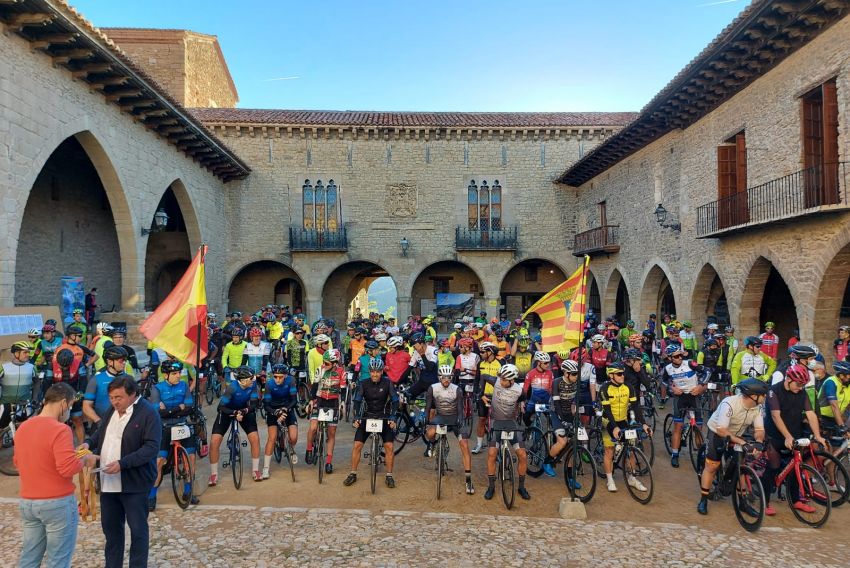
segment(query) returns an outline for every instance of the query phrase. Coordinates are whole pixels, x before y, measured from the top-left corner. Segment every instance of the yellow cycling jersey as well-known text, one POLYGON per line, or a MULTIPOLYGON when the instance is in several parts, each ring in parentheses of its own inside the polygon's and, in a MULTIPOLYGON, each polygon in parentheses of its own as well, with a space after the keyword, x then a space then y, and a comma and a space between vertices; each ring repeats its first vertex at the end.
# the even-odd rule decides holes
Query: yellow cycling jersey
POLYGON ((514 363, 518 369, 520 377, 524 377, 527 373, 532 367, 532 356, 531 352, 527 351, 523 352, 517 351, 514 357, 514 363))
POLYGON ((267 324, 267 333, 269 340, 275 341, 280 339, 282 335, 284 330, 283 326, 280 322, 276 321, 275 322, 267 324))
POLYGON ((624 421, 628 419, 628 412, 630 404, 636 403, 637 399, 632 388, 626 384, 616 385, 612 382, 606 382, 600 389, 599 393, 603 410, 607 407, 616 422, 624 421))
MULTIPOLYGON (((490 362, 480 361, 480 375, 488 375, 496 377, 501 366, 500 360, 496 359, 490 362)), ((492 395, 494 388, 492 384, 485 382, 484 390, 484 394, 488 396, 492 395)))

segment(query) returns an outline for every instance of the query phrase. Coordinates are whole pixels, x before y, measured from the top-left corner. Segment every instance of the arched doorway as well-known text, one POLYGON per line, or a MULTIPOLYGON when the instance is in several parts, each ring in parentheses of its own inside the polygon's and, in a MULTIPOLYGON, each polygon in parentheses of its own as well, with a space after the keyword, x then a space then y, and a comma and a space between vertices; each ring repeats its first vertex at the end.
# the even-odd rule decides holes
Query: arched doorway
POLYGON ((724 286, 713 265, 706 263, 700 271, 696 279, 691 301, 692 311, 691 316, 695 329, 699 330, 709 323, 717 323, 721 328, 730 323, 730 319, 724 286))
POLYGON ((846 244, 832 259, 826 269, 818 290, 815 311, 814 341, 821 349, 825 357, 831 360, 832 351, 831 346, 837 335, 837 326, 842 325, 850 325, 850 244, 846 244))
POLYGON ((167 223, 164 228, 158 228, 152 218, 149 226, 155 231, 147 235, 145 263, 145 310, 155 310, 177 283, 182 273, 176 279, 172 278, 175 268, 182 265, 185 271, 191 261, 192 255, 186 222, 172 184, 164 193, 156 209, 157 213, 162 212, 167 216, 167 223))
MULTIPOLYGON (((780 336, 781 345, 785 345, 792 332, 798 329, 797 309, 787 284, 782 276, 773 264, 763 257, 759 257, 751 268, 745 284, 744 293, 741 301, 740 336, 756 335, 762 331, 762 324, 766 321, 773 321, 776 325, 776 333, 780 336)), ((779 353, 784 353, 782 348, 779 353)))
MULTIPOLYGON (((528 259, 517 264, 509 270, 503 279, 500 287, 501 307, 500 312, 506 314, 510 320, 516 319, 545 294, 565 281, 567 277, 561 269, 550 261, 539 259, 528 259)), ((536 313, 529 316, 536 318, 536 313)))
POLYGON ((369 311, 374 311, 388 317, 398 317, 397 308, 397 296, 394 283, 389 276, 375 278, 367 289, 369 311))
POLYGON ((588 271, 588 293, 587 304, 588 310, 592 310, 597 317, 597 322, 602 320, 607 316, 602 314, 602 307, 600 291, 597 281, 594 274, 588 271))
POLYGON ((287 292, 290 298, 294 298, 293 303, 288 305, 293 309, 304 308, 302 293, 303 287, 301 279, 293 269, 279 262, 266 260, 251 263, 241 269, 233 279, 230 285, 228 296, 228 309, 232 311, 240 311, 244 313, 252 313, 262 306, 270 304, 288 304, 276 301, 282 294, 283 287, 280 282, 291 281, 287 292))
MULTIPOLYGON (((81 133, 62 142, 49 157, 35 181, 23 212, 16 254, 14 300, 16 305, 62 305, 61 277, 66 276, 82 276, 85 289, 97 286, 99 311, 113 311, 121 308, 124 288, 122 277, 122 252, 112 208, 112 199, 121 200, 119 211, 123 216, 126 205, 115 175, 101 147, 90 133, 81 133), (111 192, 107 192, 104 179, 111 183, 111 192), (89 151, 100 153, 93 157, 89 151)), ((133 250, 132 226, 122 228, 122 239, 126 239, 125 250, 133 250)))
POLYGON ((280 279, 275 285, 274 290, 274 304, 279 305, 290 306, 291 308, 300 307, 304 305, 302 289, 297 279, 289 277, 280 279))
POLYGON ((653 265, 644 282, 641 293, 641 317, 648 317, 650 313, 656 313, 660 322, 665 314, 676 315, 676 304, 674 291, 667 275, 662 268, 657 265, 653 265))
POLYGON ((488 309, 484 304, 484 287, 474 270, 461 262, 447 260, 429 265, 417 276, 410 293, 410 310, 415 314, 435 314, 437 318, 437 332, 446 332, 454 322, 466 315, 476 315, 488 309))
MULTIPOLYGON (((389 276, 386 270, 379 265, 366 261, 352 261, 344 264, 336 268, 328 277, 323 287, 322 298, 322 317, 335 319, 338 327, 344 327, 343 322, 351 319, 359 313, 366 317, 369 312, 369 304, 368 291, 370 286, 376 279, 389 276)), ((390 294, 397 296, 395 282, 391 278, 393 290, 390 294)), ((319 314, 310 314, 310 317, 318 317, 319 314)))
POLYGON ((614 308, 613 314, 616 318, 620 325, 624 325, 627 320, 632 319, 630 300, 626 284, 619 270, 615 268, 608 280, 605 294, 604 303, 607 309, 614 308))

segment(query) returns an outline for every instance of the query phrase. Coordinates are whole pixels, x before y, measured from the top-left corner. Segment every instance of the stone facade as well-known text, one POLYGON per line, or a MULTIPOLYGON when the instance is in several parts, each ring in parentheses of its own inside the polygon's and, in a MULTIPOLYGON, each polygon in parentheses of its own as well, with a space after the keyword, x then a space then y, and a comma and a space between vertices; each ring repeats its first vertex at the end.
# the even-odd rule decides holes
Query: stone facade
MULTIPOLYGON (((783 223, 769 223, 721 238, 696 239, 697 207, 717 199, 717 146, 739 131, 745 130, 747 149, 747 188, 803 169, 800 96, 829 79, 836 78, 839 114, 839 160, 848 160, 848 107, 850 100, 850 18, 845 18, 693 125, 667 134, 581 186, 578 191, 577 229, 582 231, 598 224, 597 203, 606 200, 608 223, 620 225, 620 253, 593 259, 590 266, 603 294, 603 313, 613 313, 617 284, 624 279, 628 290, 634 319, 645 320, 649 313, 659 310, 658 288, 664 275, 671 283, 678 319, 691 319, 701 329, 711 309, 709 299, 720 295, 715 277, 719 277, 733 324, 737 324, 739 337, 758 332, 762 298, 772 266, 778 272, 793 297, 796 320, 803 340, 813 340, 829 353, 850 268, 847 264, 850 214, 840 211, 790 219, 783 223), (683 225, 680 233, 660 228, 652 213, 659 202, 683 225)), ((774 306, 766 319, 792 321, 779 306, 774 306)), ((784 329, 783 346, 790 329, 784 329)), ((847 191, 845 178, 841 190, 847 191)))

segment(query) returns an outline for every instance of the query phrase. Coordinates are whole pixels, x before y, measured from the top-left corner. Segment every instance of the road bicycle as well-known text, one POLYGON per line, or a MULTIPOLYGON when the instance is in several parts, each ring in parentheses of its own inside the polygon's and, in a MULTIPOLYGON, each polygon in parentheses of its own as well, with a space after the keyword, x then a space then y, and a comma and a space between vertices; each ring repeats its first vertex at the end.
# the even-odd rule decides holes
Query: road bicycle
POLYGON ((795 517, 801 522, 810 526, 817 528, 826 523, 830 515, 832 507, 832 502, 827 482, 819 472, 812 466, 804 462, 801 450, 808 448, 812 441, 806 437, 794 441, 791 451, 791 459, 777 475, 775 481, 776 490, 784 487, 785 499, 795 517), (792 497, 795 488, 799 490, 798 501, 811 507, 812 511, 804 511, 795 507, 795 502, 792 497))
POLYGON ((303 370, 299 370, 296 377, 297 387, 297 396, 296 412, 298 417, 303 419, 307 417, 307 408, 311 400, 310 395, 310 387, 307 382, 307 372, 303 370))
POLYGON ((432 424, 435 429, 435 438, 433 442, 433 450, 435 457, 435 469, 437 473, 436 497, 438 501, 441 497, 442 485, 443 477, 448 473, 449 469, 447 463, 449 448, 447 435, 450 425, 442 423, 436 423, 432 424))
POLYGON ((285 456, 289 466, 292 480, 295 483, 294 463, 292 458, 295 454, 290 440, 288 428, 285 423, 286 414, 286 410, 282 408, 283 412, 278 418, 277 423, 277 430, 275 442, 273 449, 273 455, 276 463, 280 464, 285 456))
POLYGON ((371 493, 375 495, 377 482, 377 472, 378 468, 384 461, 382 456, 383 442, 382 431, 383 433, 385 418, 378 419, 364 418, 366 432, 369 435, 364 446, 369 448, 368 452, 370 472, 371 493))
POLYGON ((642 504, 648 504, 652 499, 654 487, 651 465, 645 454, 638 446, 639 441, 638 428, 631 427, 620 430, 619 438, 615 442, 613 462, 622 470, 627 489, 632 498, 642 504), (636 487, 630 482, 630 478, 637 480, 636 487))
POLYGON ((181 442, 193 436, 192 427, 186 422, 182 422, 165 428, 170 428, 171 442, 171 448, 167 455, 165 464, 163 465, 162 474, 170 473, 173 493, 178 506, 182 509, 186 509, 191 504, 195 483, 195 474, 187 451, 181 442))
POLYGON ((424 408, 424 397, 422 396, 410 402, 409 391, 400 391, 398 409, 393 419, 396 426, 396 432, 394 450, 395 455, 400 453, 407 444, 411 444, 424 436, 424 427, 426 422, 424 408))
POLYGON ((838 507, 847 501, 850 496, 850 475, 841 460, 815 444, 811 444, 801 449, 804 461, 818 471, 826 481, 830 496, 832 508, 838 507))
MULTIPOLYGON (((754 532, 759 529, 765 516, 766 498, 759 474, 752 466, 747 456, 752 456, 753 449, 760 450, 762 444, 745 446, 731 443, 727 436, 727 446, 721 458, 721 466, 717 471, 708 497, 715 501, 731 496, 733 508, 739 524, 748 532, 754 532)), ((698 481, 701 477, 705 460, 705 445, 700 452, 699 458, 698 481)))
POLYGON ((499 440, 497 455, 497 478, 499 479, 502 496, 506 507, 509 511, 514 504, 516 492, 516 483, 515 462, 511 446, 519 433, 523 431, 514 421, 496 421, 491 425, 490 434, 499 440))
MULTIPOLYGON (((683 423, 681 433, 680 450, 687 448, 689 457, 694 471, 698 471, 698 464, 699 452, 704 443, 704 436, 695 418, 696 414, 694 409, 682 409, 679 414, 686 418, 683 423)), ((672 414, 667 414, 664 421, 664 444, 668 454, 672 456, 673 449, 672 444, 674 421, 672 414)))
POLYGON ((242 448, 247 446, 248 442, 240 439, 239 430, 239 422, 234 414, 231 420, 230 428, 227 441, 228 453, 228 459, 222 463, 222 467, 226 468, 230 467, 235 487, 237 490, 241 487, 243 475, 243 471, 242 448))
MULTIPOLYGON (((20 424, 36 413, 36 409, 30 401, 22 401, 18 403, 9 403, 0 405, 0 423, 9 421, 0 431, 0 473, 9 476, 18 476, 19 472, 13 460, 14 454, 14 441, 15 433, 20 424)), ((82 400, 82 393, 77 393, 76 400, 82 400)))
POLYGON ((471 436, 476 413, 476 407, 473 381, 468 380, 459 382, 463 392, 463 409, 462 422, 460 425, 460 431, 461 435, 471 436))
POLYGON ((325 463, 327 452, 328 429, 331 423, 333 423, 337 410, 333 408, 317 408, 317 414, 318 426, 314 446, 314 456, 315 462, 318 466, 318 479, 320 485, 323 480, 325 469, 325 463))
POLYGON ((340 410, 342 419, 347 422, 351 422, 353 418, 354 394, 357 384, 354 373, 349 371, 345 373, 345 385, 344 390, 340 399, 341 406, 340 410))
POLYGON ((214 398, 220 398, 222 394, 222 385, 215 362, 209 362, 205 371, 201 371, 199 374, 199 378, 204 386, 205 396, 206 401, 210 406, 213 402, 214 398))

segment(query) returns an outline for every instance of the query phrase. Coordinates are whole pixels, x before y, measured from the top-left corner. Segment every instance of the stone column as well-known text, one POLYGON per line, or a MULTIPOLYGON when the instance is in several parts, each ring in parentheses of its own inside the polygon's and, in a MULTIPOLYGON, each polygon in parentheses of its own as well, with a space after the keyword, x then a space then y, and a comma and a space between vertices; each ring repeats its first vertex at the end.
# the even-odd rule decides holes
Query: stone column
POLYGON ((407 321, 407 316, 411 314, 412 305, 411 307, 412 298, 408 296, 407 297, 401 296, 397 296, 397 309, 396 318, 399 325, 407 321))
POLYGON ((485 297, 485 309, 487 313, 487 317, 488 321, 494 318, 498 318, 500 312, 501 296, 496 296, 494 297, 485 297))
POLYGON ((313 321, 317 320, 322 313, 322 300, 320 296, 318 299, 314 299, 308 298, 305 302, 307 315, 306 313, 305 321, 313 322, 313 321))

